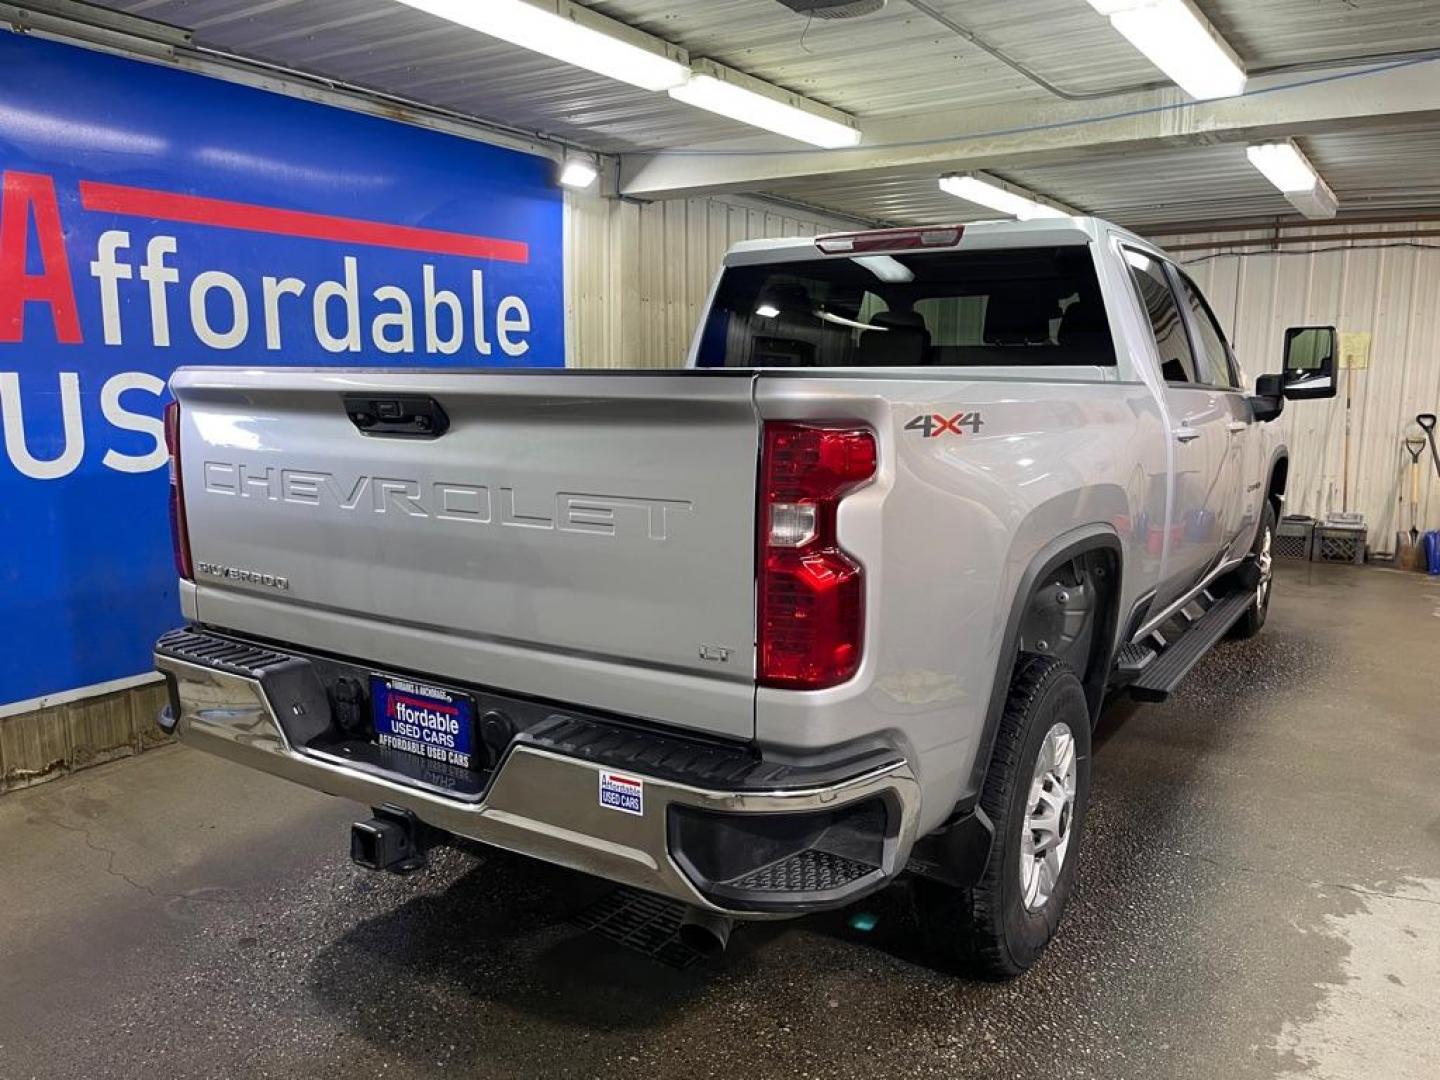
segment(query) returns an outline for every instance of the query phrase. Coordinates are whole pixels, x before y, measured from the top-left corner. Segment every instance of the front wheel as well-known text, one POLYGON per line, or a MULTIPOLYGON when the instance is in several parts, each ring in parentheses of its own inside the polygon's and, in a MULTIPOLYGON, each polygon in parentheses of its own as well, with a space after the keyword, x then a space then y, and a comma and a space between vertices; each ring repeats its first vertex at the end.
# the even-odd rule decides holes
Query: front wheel
POLYGON ((1073 884, 1090 788, 1090 716, 1081 681, 1067 665, 1053 658, 1023 653, 1015 670, 980 803, 994 826, 993 847, 983 876, 972 889, 959 889, 923 878, 915 881, 915 895, 922 928, 941 961, 971 974, 996 979, 1018 976, 1034 964, 1056 932, 1073 884))
POLYGON ((1250 575, 1255 582, 1253 600, 1246 612, 1235 624, 1231 633, 1234 638, 1245 639, 1255 636, 1265 624, 1273 585, 1273 538, 1276 522, 1276 515, 1272 504, 1266 499, 1251 556, 1253 567, 1250 575))

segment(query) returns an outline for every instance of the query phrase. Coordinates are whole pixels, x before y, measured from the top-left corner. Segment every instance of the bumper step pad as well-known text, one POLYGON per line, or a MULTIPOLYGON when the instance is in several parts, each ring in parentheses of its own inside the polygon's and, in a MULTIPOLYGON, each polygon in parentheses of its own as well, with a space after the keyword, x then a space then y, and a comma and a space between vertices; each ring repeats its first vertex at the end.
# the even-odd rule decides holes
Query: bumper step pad
POLYGON ((184 629, 177 629, 164 634, 155 645, 155 652, 181 660, 215 668, 228 673, 250 678, 260 678, 266 670, 295 662, 294 656, 263 647, 184 629))
POLYGON ((876 867, 825 851, 809 849, 762 867, 736 880, 725 883, 732 889, 754 892, 787 893, 826 891, 842 888, 874 871, 876 867))

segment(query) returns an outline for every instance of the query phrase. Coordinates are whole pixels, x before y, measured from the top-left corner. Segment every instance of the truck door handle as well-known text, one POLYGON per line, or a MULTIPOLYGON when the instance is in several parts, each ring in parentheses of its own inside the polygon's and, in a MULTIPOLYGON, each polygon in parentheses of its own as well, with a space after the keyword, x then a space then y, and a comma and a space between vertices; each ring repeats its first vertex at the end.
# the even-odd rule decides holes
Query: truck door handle
POLYGON ((1237 420, 1226 423, 1227 431, 1232 434, 1246 430, 1249 425, 1244 421, 1237 420))
POLYGON ((1172 432, 1176 440, 1182 443, 1187 443, 1196 439, 1201 435, 1201 431, 1186 424, 1182 423, 1182 426, 1176 427, 1172 432))

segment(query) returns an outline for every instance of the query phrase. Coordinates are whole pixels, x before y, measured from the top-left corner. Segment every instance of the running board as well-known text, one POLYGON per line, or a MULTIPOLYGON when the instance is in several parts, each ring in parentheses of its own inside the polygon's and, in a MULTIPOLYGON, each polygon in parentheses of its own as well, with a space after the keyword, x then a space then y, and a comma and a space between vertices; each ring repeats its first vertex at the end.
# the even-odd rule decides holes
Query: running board
POLYGON ((1167 644, 1150 660, 1143 665, 1129 688, 1131 695, 1141 701, 1164 702, 1197 663, 1230 629, 1247 611, 1254 599, 1254 593, 1242 590, 1217 601, 1189 625, 1183 634, 1167 644))

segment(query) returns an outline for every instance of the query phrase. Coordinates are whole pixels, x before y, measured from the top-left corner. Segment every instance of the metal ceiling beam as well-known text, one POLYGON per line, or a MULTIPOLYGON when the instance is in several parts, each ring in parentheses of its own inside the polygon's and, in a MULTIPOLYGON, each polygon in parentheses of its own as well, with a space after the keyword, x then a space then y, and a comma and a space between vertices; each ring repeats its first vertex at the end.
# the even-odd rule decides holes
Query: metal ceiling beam
MULTIPOLYGON (((1440 229, 1410 229, 1401 231, 1376 230, 1343 232, 1312 236, 1294 236, 1276 235, 1264 238, 1226 238, 1164 245, 1168 252, 1186 252, 1198 250, 1227 250, 1238 247, 1276 248, 1289 245, 1307 245, 1326 246, 1332 244, 1350 245, 1353 241, 1380 241, 1407 242, 1421 240, 1440 240, 1440 229)), ((1146 229, 1147 234, 1153 236, 1166 236, 1162 229, 1146 229)), ((1440 243, 1416 245, 1440 250, 1440 243)))
POLYGON ((1344 230, 1363 225, 1370 225, 1431 223, 1440 222, 1440 211, 1394 211, 1389 213, 1375 214, 1338 215, 1336 219, 1320 223, 1295 217, 1259 216, 1251 218, 1235 218, 1198 223, 1194 221, 1146 225, 1147 235, 1166 236, 1212 235, 1221 233, 1256 232, 1278 233, 1305 229, 1305 239, 1316 241, 1339 238, 1345 235, 1344 230))
POLYGON ((752 141, 738 150, 719 144, 621 156, 620 189, 623 194, 646 198, 764 189, 769 185, 855 174, 880 176, 933 166, 937 176, 946 171, 1047 165, 1176 146, 1252 140, 1389 126, 1440 123, 1440 57, 1339 70, 1319 76, 1273 76, 1255 79, 1245 96, 1205 102, 1192 102, 1177 89, 1129 95, 1100 102, 1031 102, 969 108, 913 117, 864 121, 865 143, 853 150, 795 151, 771 141, 761 150, 752 141))

